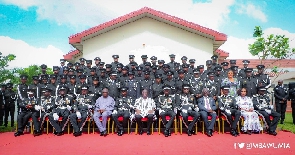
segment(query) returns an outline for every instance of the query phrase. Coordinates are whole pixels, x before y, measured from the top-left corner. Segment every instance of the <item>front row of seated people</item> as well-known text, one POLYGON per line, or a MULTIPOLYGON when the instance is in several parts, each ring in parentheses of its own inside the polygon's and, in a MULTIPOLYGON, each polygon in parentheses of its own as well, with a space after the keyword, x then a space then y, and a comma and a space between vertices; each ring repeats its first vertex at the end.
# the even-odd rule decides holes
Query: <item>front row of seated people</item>
POLYGON ((248 134, 260 132, 263 128, 260 123, 260 115, 263 120, 269 134, 276 136, 276 128, 281 114, 274 111, 269 98, 266 94, 266 88, 260 87, 258 93, 251 98, 246 96, 246 88, 240 89, 240 96, 236 97, 229 95, 229 91, 230 87, 226 85, 222 87, 222 95, 217 98, 217 102, 209 95, 209 91, 206 87, 202 91, 203 96, 197 100, 194 95, 189 93, 190 86, 184 83, 181 94, 170 94, 170 86, 163 86, 163 95, 161 95, 155 100, 149 98, 147 89, 142 91, 142 96, 134 101, 126 95, 128 91, 125 87, 121 89, 121 95, 115 101, 108 93, 108 88, 102 89, 102 96, 95 100, 93 95, 88 93, 88 86, 82 86, 81 94, 74 101, 72 96, 65 93, 66 87, 59 87, 59 96, 55 97, 50 95, 52 90, 49 88, 45 88, 43 97, 35 98, 33 90, 28 89, 28 98, 25 98, 20 105, 21 111, 17 118, 18 128, 14 135, 19 136, 23 134, 23 131, 29 119, 32 118, 34 126, 34 137, 42 134, 41 129, 47 116, 50 123, 53 126, 55 135, 59 136, 63 134, 65 128, 69 120, 72 125, 74 131, 73 136, 80 136, 88 117, 92 117, 100 132, 100 136, 107 136, 106 126, 108 119, 112 118, 116 124, 118 136, 122 136, 129 120, 134 121, 138 124, 138 134, 143 135, 143 121, 147 122, 147 135, 151 135, 151 125, 155 120, 160 119, 165 128, 164 133, 165 137, 171 136, 170 128, 177 116, 181 116, 183 122, 187 129, 188 136, 194 134, 194 127, 198 120, 203 120, 206 128, 206 133, 209 137, 213 136, 214 125, 218 115, 218 108, 220 111, 220 115, 223 115, 230 126, 230 132, 232 136, 238 136, 239 134, 237 127, 239 120, 242 120, 242 131, 248 134), (188 121, 190 115, 193 120, 188 121), (117 119, 123 117, 122 122, 117 119))

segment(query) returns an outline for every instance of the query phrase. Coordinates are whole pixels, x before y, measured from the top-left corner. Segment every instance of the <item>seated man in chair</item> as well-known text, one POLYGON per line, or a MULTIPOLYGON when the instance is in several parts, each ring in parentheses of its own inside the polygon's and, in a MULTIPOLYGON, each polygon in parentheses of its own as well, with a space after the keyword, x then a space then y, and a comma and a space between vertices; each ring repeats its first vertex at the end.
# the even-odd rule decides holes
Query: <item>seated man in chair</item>
POLYGON ((165 137, 171 136, 170 128, 175 118, 176 114, 174 111, 175 108, 176 110, 175 99, 175 95, 170 95, 170 91, 171 87, 166 85, 163 86, 164 95, 160 95, 158 98, 157 105, 157 109, 159 110, 159 114, 161 118, 164 125, 165 129, 164 133, 165 137), (168 121, 166 120, 166 116, 170 116, 170 120, 168 121))
POLYGON ((219 96, 217 101, 218 103, 219 109, 221 110, 221 114, 225 116, 226 120, 229 122, 231 129, 230 134, 231 132, 231 135, 236 137, 237 135, 238 137, 239 133, 237 130, 237 124, 240 118, 241 114, 241 113, 238 109, 238 104, 237 106, 236 101, 234 97, 229 95, 229 92, 230 86, 226 85, 221 87, 223 88, 222 89, 223 95, 219 96), (234 116, 234 119, 231 117, 234 116))
POLYGON ((191 136, 194 132, 193 128, 196 123, 198 120, 200 115, 198 114, 199 109, 194 95, 189 93, 190 85, 186 84, 185 83, 182 87, 182 93, 177 95, 176 96, 176 104, 178 105, 177 108, 178 109, 180 110, 180 115, 182 116, 184 123, 187 128, 187 132, 188 136, 191 136), (188 116, 192 116, 194 120, 189 123, 188 120, 188 116))
POLYGON ((94 113, 93 118, 96 124, 100 131, 100 136, 107 136, 106 125, 108 118, 112 113, 112 111, 114 108, 115 103, 114 99, 110 96, 108 95, 109 91, 107 88, 104 88, 102 91, 102 96, 97 99, 95 105, 94 113), (102 122, 100 121, 100 117, 102 117, 102 122))
POLYGON ((81 90, 81 94, 77 96, 77 98, 75 101, 73 108, 74 112, 70 115, 70 121, 73 127, 74 131, 73 135, 76 137, 81 135, 82 133, 83 126, 84 126, 88 116, 90 116, 92 111, 91 110, 94 104, 95 104, 94 95, 92 94, 88 94, 88 89, 90 88, 86 85, 82 85, 81 90), (77 119, 80 119, 80 122, 77 121, 77 119))
POLYGON ((217 113, 216 115, 215 109, 216 111, 217 107, 213 98, 208 96, 209 95, 209 91, 208 88, 203 88, 202 92, 203 96, 204 97, 199 98, 198 101, 198 105, 200 112, 200 114, 205 124, 206 129, 206 133, 209 137, 213 136, 213 129, 216 119, 217 113), (208 121, 208 116, 211 116, 211 121, 208 121))
POLYGON ((280 119, 281 115, 281 114, 273 110, 273 105, 270 105, 270 101, 269 96, 265 94, 266 90, 267 89, 263 86, 260 86, 258 89, 258 94, 253 96, 253 102, 254 108, 258 114, 264 118, 265 124, 266 125, 268 129, 267 132, 271 135, 277 136, 275 135, 277 135, 276 131, 277 125, 280 119), (270 117, 271 115, 273 118, 273 120, 271 122, 270 117))
POLYGON ((122 136, 124 133, 124 126, 125 128, 128 122, 129 117, 130 119, 130 113, 132 112, 133 108, 134 102, 132 98, 133 97, 127 97, 127 92, 128 88, 127 87, 123 87, 122 89, 121 87, 121 94, 117 99, 115 103, 114 110, 112 114, 113 119, 117 127, 117 134, 118 136, 122 136), (123 123, 119 122, 118 119, 121 115, 123 118, 123 123))
POLYGON ((148 90, 146 89, 145 88, 142 92, 142 97, 136 99, 134 106, 135 114, 136 123, 137 121, 139 128, 139 134, 141 135, 143 134, 142 123, 142 118, 146 117, 148 118, 147 125, 147 135, 150 135, 150 126, 152 125, 155 114, 155 111, 156 107, 155 103, 153 99, 148 97, 148 90))

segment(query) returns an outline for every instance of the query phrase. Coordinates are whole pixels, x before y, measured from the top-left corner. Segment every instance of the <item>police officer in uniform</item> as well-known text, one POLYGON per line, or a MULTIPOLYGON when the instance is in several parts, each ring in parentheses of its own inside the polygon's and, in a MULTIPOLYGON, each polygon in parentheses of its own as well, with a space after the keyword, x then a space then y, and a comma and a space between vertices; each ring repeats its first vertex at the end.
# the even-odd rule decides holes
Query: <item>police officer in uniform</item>
POLYGON ((111 96, 115 101, 117 97, 119 97, 121 87, 123 86, 123 83, 117 79, 117 74, 115 71, 111 73, 110 78, 106 81, 105 85, 108 89, 108 92, 109 96, 111 96))
POLYGON ((185 79, 184 72, 183 70, 179 70, 178 73, 178 78, 174 81, 176 82, 175 85, 176 93, 179 94, 182 92, 182 85, 184 84, 188 84, 189 82, 189 81, 185 79))
POLYGON ((131 65, 134 64, 135 66, 139 66, 138 65, 134 60, 135 56, 133 55, 129 55, 129 64, 127 65, 130 69, 131 67, 131 65))
POLYGON ((147 55, 142 55, 141 58, 142 58, 142 62, 139 66, 143 68, 145 68, 145 64, 147 61, 147 57, 148 59, 147 55))
MULTIPOLYGON (((136 73, 135 78, 137 81, 141 81, 145 79, 144 75, 143 70, 139 65, 137 68, 136 66, 136 70, 137 74, 136 73)), ((149 73, 149 75, 150 75, 150 74, 149 73)))
POLYGON ((200 115, 198 112, 199 108, 198 110, 196 99, 194 95, 189 93, 190 85, 186 84, 184 84, 182 88, 182 93, 176 95, 176 100, 177 108, 180 112, 181 117, 182 115, 183 121, 184 123, 187 128, 187 132, 188 136, 191 136, 193 132, 194 134, 193 128, 196 123, 198 120, 200 115), (188 116, 192 116, 194 120, 189 123, 188 120, 188 116))
POLYGON ((190 59, 189 61, 190 65, 188 69, 188 73, 192 75, 193 75, 193 71, 195 68, 195 59, 190 59))
MULTIPOLYGON (((91 85, 92 83, 92 81, 93 77, 97 76, 96 73, 96 68, 90 68, 90 75, 88 75, 86 80, 88 85, 91 85)), ((119 66, 119 65, 118 64, 118 66, 119 66)))
POLYGON ((167 64, 169 65, 171 70, 174 71, 175 64, 178 62, 175 62, 175 55, 174 54, 170 54, 169 56, 170 58, 170 62, 167 64))
POLYGON ((217 85, 219 84, 215 81, 214 80, 214 72, 209 72, 208 75, 208 79, 205 81, 204 88, 208 88, 209 90, 209 96, 213 97, 214 100, 217 100, 217 98, 220 94, 220 85, 217 85))
POLYGON ((190 88, 190 92, 195 95, 196 99, 200 98, 202 95, 202 93, 201 92, 204 86, 204 84, 203 80, 199 77, 199 73, 200 73, 198 69, 194 69, 193 73, 194 75, 190 80, 189 78, 189 82, 191 86, 190 88))
POLYGON ((281 119, 280 124, 283 124, 284 122, 286 109, 287 107, 287 101, 289 97, 289 94, 287 88, 286 89, 283 85, 283 81, 279 79, 278 84, 274 89, 275 104, 276 108, 276 112, 277 112, 281 114, 281 119))
POLYGON ((292 114, 293 122, 294 126, 295 124, 295 83, 289 83, 289 87, 288 91, 289 95, 289 98, 291 101, 292 114))
POLYGON ((68 87, 67 80, 67 76, 65 75, 61 75, 60 78, 61 79, 59 84, 57 85, 55 95, 53 96, 58 96, 58 92, 60 87, 64 87, 66 90, 65 89, 66 92, 65 93, 67 94, 67 85, 68 87))
POLYGON ((56 81, 57 77, 55 74, 51 74, 53 75, 50 75, 50 83, 46 86, 51 89, 51 96, 55 96, 56 89, 57 85, 57 79, 56 81))
POLYGON ((97 69, 96 72, 98 71, 100 67, 98 66, 100 66, 101 58, 99 57, 95 57, 94 60, 95 65, 92 67, 97 69))
POLYGON ((236 60, 230 60, 230 69, 232 66, 236 66, 236 60))
POLYGON ((256 79, 257 77, 258 82, 258 86, 264 86, 267 90, 271 85, 271 81, 268 75, 269 74, 264 74, 264 72, 265 66, 263 65, 258 65, 256 66, 258 70, 258 74, 255 75, 256 79))
POLYGON ((140 88, 140 92, 142 92, 145 88, 148 92, 149 98, 152 98, 153 90, 152 91, 152 86, 154 81, 150 78, 150 73, 149 71, 145 71, 144 74, 144 79, 140 81, 139 82, 140 88))
POLYGON ((252 96, 257 94, 257 79, 252 76, 253 72, 252 74, 253 68, 247 68, 243 71, 245 71, 246 77, 242 79, 241 80, 240 85, 241 83, 241 88, 246 88, 247 92, 247 96, 250 97, 254 97, 252 96))
POLYGON ((51 88, 45 88, 44 91, 45 91, 44 96, 37 98, 38 104, 35 105, 34 110, 32 114, 32 118, 34 125, 34 136, 37 136, 42 134, 42 132, 41 128, 43 124, 46 117, 51 113, 55 103, 55 97, 51 96, 51 88), (40 121, 39 119, 40 117, 40 121))
POLYGON ((104 88, 103 83, 99 81, 99 77, 93 77, 92 81, 92 85, 90 85, 89 89, 89 93, 93 94, 94 97, 93 97, 95 101, 101 96, 102 96, 102 89, 104 88))
POLYGON ((72 109, 73 104, 73 100, 72 97, 68 96, 66 93, 66 89, 64 86, 60 86, 62 87, 59 87, 59 93, 57 97, 56 98, 54 107, 51 114, 48 116, 49 120, 49 121, 54 128, 55 130, 55 135, 60 136, 62 135, 65 127, 66 126, 69 119, 70 112, 72 109), (62 121, 61 121, 60 125, 58 124, 59 120, 59 117, 62 117, 62 121))
POLYGON ((4 113, 5 109, 4 108, 5 104, 5 100, 4 96, 6 88, 6 85, 5 84, 1 84, 0 95, 0 126, 4 125, 3 124, 4 113))
MULTIPOLYGON (((15 106, 15 102, 17 99, 17 93, 12 90, 13 88, 13 84, 11 83, 7 83, 7 88, 4 93, 4 97, 5 103, 4 107, 5 111, 4 126, 7 127, 8 122, 8 118, 9 114, 11 118, 11 127, 15 126, 14 125, 14 120, 15 106)), ((20 102, 22 102, 21 100, 20 102)))
POLYGON ((68 89, 67 94, 73 97, 73 99, 76 99, 76 97, 78 93, 78 86, 76 82, 76 75, 71 75, 70 77, 70 81, 67 85, 67 91, 68 89))
POLYGON ((129 74, 129 79, 124 82, 124 86, 128 88, 128 92, 127 96, 133 98, 131 99, 135 100, 140 97, 140 85, 138 81, 134 79, 134 72, 130 71, 129 71, 128 76, 129 74))
POLYGON ((238 104, 237 106, 235 98, 234 96, 230 96, 229 93, 230 86, 226 85, 221 88, 223 93, 223 95, 219 96, 217 102, 218 102, 218 106, 220 110, 222 115, 224 115, 227 121, 230 125, 231 131, 230 130, 231 135, 236 137, 237 135, 238 137, 239 133, 237 130, 237 125, 241 115, 241 113, 238 109, 238 104), (231 117, 234 116, 234 118, 231 117))
POLYGON ((158 97, 162 92, 163 83, 162 82, 162 77, 161 79, 162 75, 160 74, 156 74, 155 77, 155 81, 152 85, 152 91, 153 89, 152 96, 154 100, 158 98, 158 97))
POLYGON ((215 74, 214 81, 216 81, 220 86, 221 84, 221 83, 224 77, 223 77, 221 73, 222 69, 222 67, 218 65, 216 67, 215 65, 214 72, 215 70, 215 74))
POLYGON ((277 135, 276 131, 277 125, 281 116, 281 114, 273 110, 273 105, 270 104, 270 100, 268 95, 266 95, 266 89, 264 86, 260 86, 259 89, 258 94, 253 96, 253 102, 254 108, 258 114, 264 118, 265 124, 266 125, 268 129, 267 132, 271 135, 277 136, 275 135, 277 135), (270 117, 271 115, 273 118, 273 120, 271 122, 270 117))
POLYGON ((41 88, 39 83, 39 79, 38 78, 40 77, 36 76, 32 76, 33 82, 33 83, 28 86, 28 89, 30 89, 34 91, 34 94, 36 98, 40 97, 40 93, 39 95, 40 92, 39 89, 41 88))
POLYGON ((152 67, 153 66, 157 65, 157 57, 153 56, 150 58, 151 62, 152 67))
POLYGON ((111 64, 113 72, 114 71, 116 71, 117 67, 117 66, 119 63, 118 58, 119 60, 119 55, 112 55, 113 60, 114 60, 111 64))
POLYGON ((34 97, 34 91, 29 89, 27 89, 28 97, 24 98, 20 104, 19 105, 21 111, 19 115, 17 117, 17 123, 18 125, 17 132, 14 133, 15 138, 16 137, 22 135, 23 135, 23 131, 29 119, 32 115, 32 111, 34 110, 36 104, 37 105, 38 103, 37 98, 34 97))
POLYGON ((214 68, 219 65, 217 62, 218 56, 214 54, 215 55, 211 56, 212 64, 212 68, 214 68))
POLYGON ((84 74, 81 74, 79 77, 80 80, 77 85, 77 94, 80 94, 81 92, 82 85, 88 85, 86 81, 86 77, 88 77, 84 74))
POLYGON ((246 77, 245 69, 247 69, 250 62, 249 60, 243 60, 242 62, 244 67, 245 68, 243 68, 239 71, 238 76, 244 78, 246 77))
POLYGON ((77 96, 77 98, 74 103, 73 108, 73 113, 70 114, 70 121, 73 127, 74 131, 73 135, 76 137, 81 135, 82 133, 83 126, 84 126, 88 116, 90 115, 91 111, 91 110, 95 104, 94 96, 93 95, 88 93, 88 88, 90 88, 86 85, 82 85, 81 90, 81 94, 77 96), (80 120, 79 122, 76 120, 80 120))
POLYGON ((159 114, 161 118, 164 125, 165 129, 164 133, 165 137, 171 136, 170 128, 175 118, 176 114, 174 111, 175 108, 176 110, 175 95, 170 95, 170 87, 168 86, 163 86, 163 88, 164 94, 159 96, 157 100, 156 101, 158 111, 159 109, 159 114), (166 116, 168 116, 170 117, 169 121, 166 120, 166 116))
POLYGON ((202 80, 206 80, 207 76, 207 74, 204 70, 204 65, 200 65, 196 68, 198 68, 200 72, 200 76, 202 80))
POLYGON ((163 83, 164 81, 164 85, 167 85, 171 87, 170 93, 173 94, 177 93, 176 92, 175 85, 176 83, 174 78, 173 77, 173 72, 171 71, 169 71, 166 73, 167 77, 168 78, 164 79, 163 83))
POLYGON ((80 64, 79 69, 82 69, 84 73, 86 69, 85 63, 86 59, 84 58, 80 58, 79 61, 80 59, 80 64))
POLYGON ((230 69, 228 67, 229 63, 227 62, 223 62, 222 64, 221 62, 222 68, 222 69, 221 73, 223 77, 227 77, 227 74, 230 69))
MULTIPOLYGON (((92 61, 93 60, 86 60, 86 67, 84 71, 87 76, 89 76, 91 71, 92 61)), ((95 70, 96 70, 96 69, 95 68, 95 70)))
POLYGON ((127 66, 123 66, 122 69, 122 75, 117 77, 119 78, 119 82, 120 80, 122 83, 129 79, 128 73, 129 67, 127 66))
POLYGON ((17 110, 18 114, 20 112, 20 108, 18 106, 22 101, 23 99, 27 97, 27 90, 28 86, 27 83, 26 85, 28 76, 26 75, 22 75, 20 76, 21 82, 22 83, 18 85, 17 88, 18 99, 17 100, 17 110))
POLYGON ((121 93, 120 97, 118 97, 115 103, 114 110, 112 114, 112 117, 117 127, 117 134, 118 136, 122 136, 124 133, 124 127, 126 127, 128 122, 129 117, 131 112, 134 113, 133 108, 132 108, 134 105, 134 99, 131 98, 133 97, 128 97, 127 93, 128 89, 127 87, 122 87, 121 89, 121 93), (121 123, 118 119, 121 115, 123 118, 123 122, 121 123))
POLYGON ((213 71, 214 68, 212 66, 212 60, 207 60, 206 62, 206 66, 207 68, 204 72, 204 74, 208 74, 208 73, 213 71))

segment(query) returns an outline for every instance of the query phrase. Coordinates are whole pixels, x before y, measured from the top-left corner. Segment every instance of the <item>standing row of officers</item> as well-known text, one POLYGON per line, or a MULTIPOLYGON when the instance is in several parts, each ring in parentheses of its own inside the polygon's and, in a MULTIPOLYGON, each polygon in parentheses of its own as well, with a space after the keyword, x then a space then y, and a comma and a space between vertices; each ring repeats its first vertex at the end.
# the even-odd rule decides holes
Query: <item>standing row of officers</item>
MULTIPOLYGON (((257 93, 258 87, 262 85, 268 89, 271 83, 269 77, 263 73, 264 65, 257 65, 258 74, 253 75, 253 68, 248 68, 249 60, 243 60, 244 67, 239 71, 235 61, 231 59, 230 63, 224 62, 220 65, 216 63, 217 56, 213 55, 210 60, 206 60, 206 71, 204 65, 194 66, 196 60, 190 59, 188 65, 186 56, 182 57, 182 65, 175 62, 175 55, 170 55, 171 62, 165 64, 165 60, 158 60, 158 65, 155 56, 151 57, 152 62, 147 62, 147 56, 142 54, 142 64, 138 65, 134 60, 134 55, 129 56, 130 63, 125 66, 118 62, 119 55, 113 55, 114 61, 110 64, 104 64, 99 57, 94 58, 95 66, 92 66, 92 61, 81 58, 80 61, 74 64, 69 63, 65 67, 65 61, 61 58, 61 66, 53 66, 53 70, 54 74, 50 75, 46 74, 47 65, 41 65, 42 73, 38 76, 33 76, 33 84, 27 85, 26 83, 28 76, 21 76, 21 84, 17 86, 16 94, 12 90, 12 84, 3 85, 10 94, 6 93, 6 98, 2 100, 5 101, 5 115, 10 113, 12 117, 12 124, 13 126, 14 101, 17 100, 18 113, 21 115, 23 102, 28 96, 27 90, 31 90, 34 98, 39 100, 45 96, 44 91, 57 99, 60 95, 61 87, 65 95, 74 100, 70 103, 78 102, 80 94, 83 92, 83 87, 87 89, 93 101, 97 101, 99 97, 103 96, 103 88, 107 88, 108 94, 116 103, 121 96, 121 91, 126 91, 126 96, 134 101, 142 97, 143 90, 147 91, 147 97, 155 101, 166 93, 162 91, 165 85, 169 87, 169 95, 174 96, 183 93, 183 86, 189 87, 188 92, 196 101, 203 97, 202 90, 206 89, 209 96, 216 101, 221 94, 221 83, 223 79, 227 77, 227 72, 231 70, 239 81, 240 88, 247 88, 247 95, 251 97, 257 93)), ((56 129, 57 134, 62 133, 63 128, 66 123, 66 118, 63 118, 61 125, 62 129, 56 129)), ((7 120, 5 116, 5 126, 7 126, 7 120)), ((170 132, 165 130, 168 136, 170 132)), ((80 132, 75 132, 76 136, 80 132)), ((188 133, 193 130, 189 129, 188 133)), ((57 115, 54 115, 56 120, 57 115)), ((118 131, 122 132, 120 128, 118 131)), ((207 131, 209 133, 211 129, 207 131)), ((37 133, 40 131, 34 131, 37 133)), ((67 107, 66 109, 71 109, 67 107)))

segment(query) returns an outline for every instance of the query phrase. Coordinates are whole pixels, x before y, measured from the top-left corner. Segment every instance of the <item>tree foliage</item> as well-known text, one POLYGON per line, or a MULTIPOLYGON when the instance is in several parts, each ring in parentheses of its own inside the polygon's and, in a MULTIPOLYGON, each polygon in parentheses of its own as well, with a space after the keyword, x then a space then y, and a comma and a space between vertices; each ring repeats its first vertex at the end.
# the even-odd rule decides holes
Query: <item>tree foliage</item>
MULTIPOLYGON (((26 75, 28 76, 27 83, 28 84, 32 84, 33 80, 32 79, 33 76, 38 76, 42 73, 41 70, 40 66, 34 65, 30 65, 29 67, 25 68, 16 68, 15 70, 16 76, 10 81, 15 84, 19 84, 20 82, 19 76, 22 75, 26 75)), ((46 73, 50 75, 51 74, 53 74, 53 72, 51 68, 47 68, 46 73)))
MULTIPOLYGON (((249 44, 249 52, 254 56, 258 56, 262 65, 263 61, 263 60, 270 59, 275 59, 276 61, 272 63, 274 63, 280 60, 290 58, 295 52, 295 48, 291 49, 289 45, 289 38, 288 38, 283 35, 276 35, 272 34, 265 37, 260 26, 256 26, 254 30, 253 37, 257 38, 253 44, 249 44)), ((277 67, 272 69, 274 70, 272 71, 277 71, 278 66, 266 66, 267 68, 270 67, 277 67)))
POLYGON ((8 56, 3 56, 1 52, 0 53, 0 83, 1 83, 5 82, 11 78, 13 78, 13 77, 14 70, 12 68, 11 70, 6 68, 8 68, 8 63, 12 61, 16 58, 16 56, 12 54, 6 55, 8 56))

